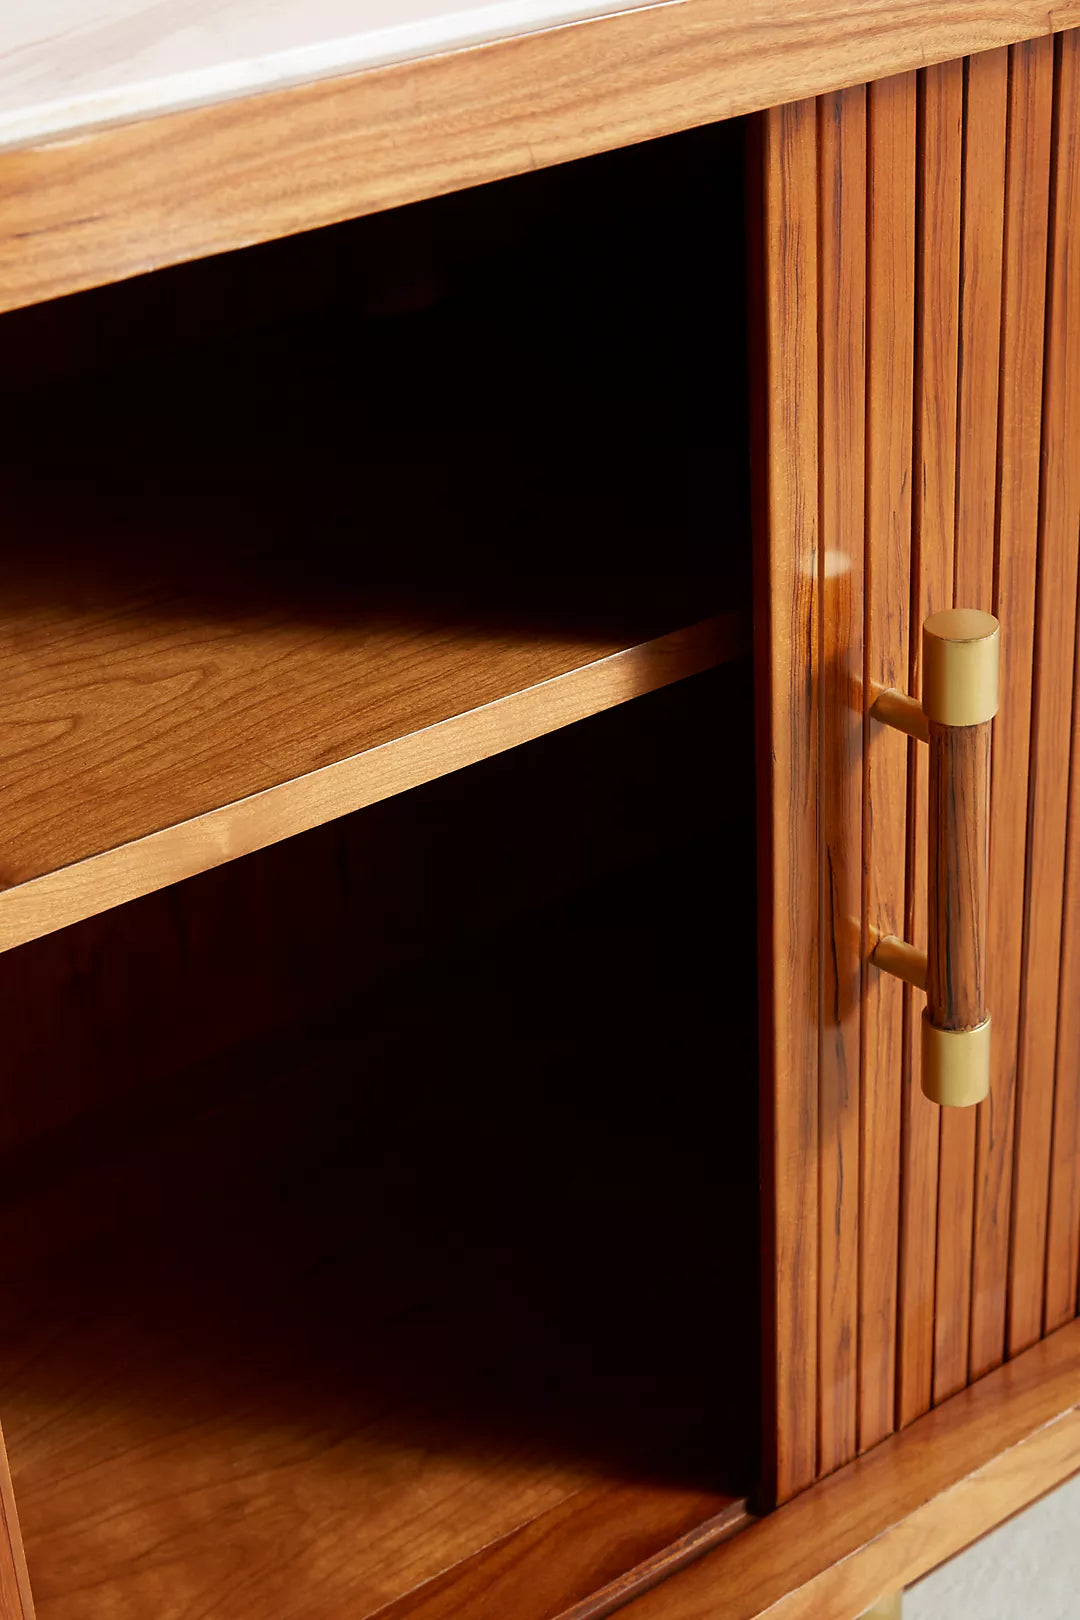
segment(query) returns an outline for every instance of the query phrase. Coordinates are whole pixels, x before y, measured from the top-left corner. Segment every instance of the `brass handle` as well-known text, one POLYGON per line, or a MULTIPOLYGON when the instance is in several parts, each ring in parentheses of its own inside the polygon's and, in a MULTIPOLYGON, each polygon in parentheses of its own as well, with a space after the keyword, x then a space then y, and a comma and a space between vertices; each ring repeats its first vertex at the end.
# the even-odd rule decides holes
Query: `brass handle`
POLYGON ((915 983, 924 982, 928 1001, 922 1019, 922 1086, 927 1098, 946 1106, 971 1106, 988 1096, 990 1075, 990 1017, 984 1001, 988 905, 990 752, 992 721, 997 711, 1000 631, 996 617, 976 610, 956 609, 932 614, 923 625, 923 698, 921 707, 897 692, 881 694, 870 711, 877 719, 929 742, 928 950, 924 955, 900 940, 879 939, 870 956, 875 965, 915 983))

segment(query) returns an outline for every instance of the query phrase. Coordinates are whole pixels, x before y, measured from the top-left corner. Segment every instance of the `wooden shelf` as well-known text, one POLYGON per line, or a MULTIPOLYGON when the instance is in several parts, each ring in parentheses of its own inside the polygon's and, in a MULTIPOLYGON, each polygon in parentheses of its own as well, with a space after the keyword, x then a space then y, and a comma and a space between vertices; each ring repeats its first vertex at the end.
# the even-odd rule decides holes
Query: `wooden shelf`
MULTIPOLYGON (((724 498, 733 538, 715 541, 714 482, 740 447, 704 459, 673 315, 625 346, 626 323, 640 288, 584 284, 565 274, 575 233, 595 228, 617 257, 626 223, 613 202, 592 228, 596 181, 570 176, 509 198, 438 214, 445 236, 489 244, 415 313, 373 317, 375 282, 410 283, 403 257, 431 254, 429 216, 311 243, 308 253, 180 275, 145 322, 122 288, 63 311, 77 356, 35 388, 25 378, 8 395, 0 476, 7 531, 0 654, 1 949, 10 947, 747 651, 748 541, 740 487, 724 498), (244 326, 248 296, 264 317, 244 326)), ((745 417, 736 347, 732 364, 734 408, 745 417)), ((32 374, 47 348, 28 327, 32 374)))
POLYGON ((747 644, 746 622, 734 611, 658 638, 439 619, 424 623, 415 603, 397 607, 375 596, 304 615, 295 604, 235 600, 222 609, 186 592, 139 581, 111 591, 95 579, 76 586, 68 568, 61 585, 52 574, 9 573, 5 587, 7 647, 0 661, 6 716, 0 810, 5 830, 0 946, 7 948, 443 774, 738 654, 747 644))
MULTIPOLYGON (((194 1613, 360 1620, 391 1603, 402 1620, 439 1620, 496 1591, 517 1620, 549 1620, 640 1563, 642 1581, 729 1532, 754 1475, 757 1266, 753 1086, 720 1099, 709 1061, 720 1022, 732 1064, 752 1064, 752 962, 733 961, 717 996, 713 961, 699 961, 680 919, 698 904, 698 851, 637 866, 342 1004, 337 1012, 237 1049, 6 1156, 0 1177, 0 1398, 39 1620, 128 1613, 177 1620, 194 1613)), ((753 896, 750 881, 728 897, 737 910, 753 896)))

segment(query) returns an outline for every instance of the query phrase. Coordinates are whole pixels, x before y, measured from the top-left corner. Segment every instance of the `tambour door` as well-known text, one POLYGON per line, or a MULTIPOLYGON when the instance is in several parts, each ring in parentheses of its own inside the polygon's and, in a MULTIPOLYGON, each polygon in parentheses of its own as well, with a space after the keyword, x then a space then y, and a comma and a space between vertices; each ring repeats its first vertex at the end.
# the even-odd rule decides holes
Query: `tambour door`
POLYGON ((769 1350, 776 1499, 783 1501, 1076 1315, 1080 1234, 1080 748, 1077 737, 1077 565, 1080 529, 1080 33, 1069 32, 778 108, 762 116, 755 167, 759 298, 759 713, 767 826, 763 941, 765 1141, 771 1141, 769 1350), (979 609, 1000 620, 1000 689, 986 791, 988 835, 984 985, 992 1022, 988 1098, 974 1107, 938 1107, 922 1091, 922 992, 869 960, 883 936, 928 948, 927 869, 944 806, 928 804, 928 748, 870 713, 883 689, 921 698, 923 619, 951 607, 979 609))

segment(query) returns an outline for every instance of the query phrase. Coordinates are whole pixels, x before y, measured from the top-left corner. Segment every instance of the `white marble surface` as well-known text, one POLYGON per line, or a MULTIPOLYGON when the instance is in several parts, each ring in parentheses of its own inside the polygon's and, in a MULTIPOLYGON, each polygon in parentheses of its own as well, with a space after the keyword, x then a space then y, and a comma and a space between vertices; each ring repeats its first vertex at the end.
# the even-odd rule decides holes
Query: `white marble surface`
POLYGON ((0 0, 0 148, 70 135, 99 124, 142 117, 479 43, 651 4, 658 0, 0 0))

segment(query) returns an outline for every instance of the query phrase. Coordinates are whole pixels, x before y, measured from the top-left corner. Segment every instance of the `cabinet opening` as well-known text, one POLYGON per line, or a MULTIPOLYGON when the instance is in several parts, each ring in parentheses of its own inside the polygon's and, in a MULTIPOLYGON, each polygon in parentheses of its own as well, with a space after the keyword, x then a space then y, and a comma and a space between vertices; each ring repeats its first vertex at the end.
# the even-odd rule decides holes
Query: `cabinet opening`
POLYGON ((693 679, 27 946, 0 959, 34 1036, 17 1055, 2 1199, 4 1316, 0 1400, 39 1613, 54 1620, 84 1612, 90 1589, 124 1610, 179 1616, 203 1605, 255 1617, 285 1588, 296 1614, 442 1613, 439 1603, 505 1578, 514 1615, 554 1616, 685 1536, 720 1536, 756 1480, 759 1351, 752 806, 726 780, 750 767, 749 725, 736 723, 723 757, 702 744, 720 709, 748 714, 747 669, 735 665, 693 679))
POLYGON ((513 1620, 552 1620, 640 1566, 644 1582, 731 1531, 758 1476, 760 1359, 750 560, 740 124, 680 136, 3 317, 11 410, 0 475, 11 514, 8 691, 30 728, 10 776, 0 986, 20 1009, 1 1150, 5 1318, 0 1400, 40 1620, 75 1620, 90 1600, 167 1620, 199 1612, 437 1619, 494 1591, 513 1620))
POLYGON ((4 316, 0 349, 8 375, 0 480, 6 513, 4 694, 20 720, 2 806, 8 843, 0 899, 0 946, 5 948, 410 785, 747 649, 749 633, 749 518, 743 255, 741 251, 742 125, 697 132, 4 316))

